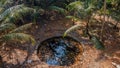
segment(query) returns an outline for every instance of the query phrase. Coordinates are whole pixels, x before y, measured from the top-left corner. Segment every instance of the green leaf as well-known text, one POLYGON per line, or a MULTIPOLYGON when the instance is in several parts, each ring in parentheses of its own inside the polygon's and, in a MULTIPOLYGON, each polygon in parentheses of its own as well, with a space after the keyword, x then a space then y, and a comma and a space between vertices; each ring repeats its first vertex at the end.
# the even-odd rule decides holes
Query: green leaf
POLYGON ((103 50, 105 47, 101 41, 95 36, 92 36, 91 40, 93 43, 96 49, 103 50))

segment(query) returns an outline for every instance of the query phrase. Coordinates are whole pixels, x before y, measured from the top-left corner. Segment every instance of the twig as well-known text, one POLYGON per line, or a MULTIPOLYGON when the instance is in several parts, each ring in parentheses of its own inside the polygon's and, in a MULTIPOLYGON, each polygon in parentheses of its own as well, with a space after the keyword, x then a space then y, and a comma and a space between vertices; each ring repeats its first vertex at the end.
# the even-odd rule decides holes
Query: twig
POLYGON ((104 31, 105 20, 106 8, 106 0, 104 0, 104 18, 103 16, 104 19, 101 30, 101 37, 100 35, 101 41, 103 41, 103 37, 104 31))

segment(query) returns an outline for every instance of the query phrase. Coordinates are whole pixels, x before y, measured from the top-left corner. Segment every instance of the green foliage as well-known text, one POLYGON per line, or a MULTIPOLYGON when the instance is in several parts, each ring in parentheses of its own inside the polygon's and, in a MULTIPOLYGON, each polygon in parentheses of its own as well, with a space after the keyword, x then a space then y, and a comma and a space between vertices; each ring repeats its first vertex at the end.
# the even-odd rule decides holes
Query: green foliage
POLYGON ((6 31, 7 30, 11 30, 17 27, 13 24, 11 23, 7 23, 5 24, 1 24, 0 27, 0 32, 6 31))
POLYGON ((11 31, 11 33, 13 33, 20 32, 29 28, 33 25, 33 23, 29 23, 24 25, 23 25, 11 31))
MULTIPOLYGON (((64 14, 69 14, 65 17, 67 18, 72 19, 75 21, 81 21, 86 20, 88 25, 88 23, 91 24, 88 21, 92 19, 92 15, 93 13, 97 13, 102 15, 104 14, 110 16, 118 21, 119 21, 120 15, 120 0, 106 0, 106 2, 107 6, 105 11, 103 11, 104 9, 104 5, 103 7, 104 1, 102 0, 16 0, 0 0, 0 32, 6 31, 5 32, 6 34, 4 35, 8 35, 10 31, 10 34, 20 32, 25 29, 31 26, 33 24, 27 24, 17 28, 16 27, 13 23, 18 23, 16 22, 20 21, 24 22, 24 20, 30 17, 32 20, 32 21, 36 22, 38 18, 40 18, 46 14, 49 14, 48 11, 57 11, 64 14)), ((81 24, 77 25, 76 25, 68 29, 64 34, 65 37, 69 32, 70 32, 75 30, 83 26, 79 25, 81 24)), ((95 37, 92 38, 94 39, 91 39, 95 45, 101 45, 101 42, 95 37), (96 42, 98 43, 95 43, 96 42)), ((99 47, 95 47, 98 48, 99 50, 99 47)), ((86 28, 88 28, 87 25, 86 28)), ((13 37, 12 35, 11 37, 13 37)))
POLYGON ((79 18, 78 18, 74 16, 66 16, 66 18, 71 19, 73 19, 75 21, 79 21, 79 18))
MULTIPOLYGON (((97 49, 103 50, 105 47, 101 41, 95 36, 91 36, 91 40, 95 46, 96 50, 97 49)), ((63 37, 67 36, 67 34, 78 29, 80 29, 81 25, 75 25, 71 27, 65 31, 63 37)))
POLYGON ((34 46, 35 42, 34 38, 30 35, 20 32, 24 30, 25 30, 32 26, 32 23, 26 24, 17 28, 15 25, 16 24, 10 23, 4 23, 0 25, 0 31, 8 31, 3 34, 0 34, 0 43, 6 42, 13 41, 26 42, 31 41, 31 42, 34 46))
POLYGON ((6 2, 7 1, 9 0, 1 0, 0 2, 0 6, 3 6, 6 2))
POLYGON ((32 8, 26 7, 23 5, 16 5, 18 6, 14 6, 8 9, 3 13, 0 15, 1 16, 1 20, 3 20, 3 23, 15 23, 19 20, 23 20, 23 17, 28 14, 34 13, 34 9, 32 8))
POLYGON ((91 3, 86 3, 86 1, 84 2, 78 1, 74 1, 76 2, 71 2, 67 7, 69 12, 71 13, 69 14, 73 13, 71 14, 77 18, 82 19, 90 18, 90 17, 94 11, 92 10, 96 9, 95 5, 90 2, 91 3))
POLYGON ((55 6, 50 6, 49 8, 50 10, 54 10, 59 12, 63 14, 66 14, 67 11, 65 9, 55 6))
POLYGON ((1 14, 0 15, 0 21, 4 19, 8 16, 9 16, 9 14, 14 12, 14 11, 19 9, 23 7, 23 5, 16 5, 18 6, 14 6, 10 8, 9 8, 6 10, 1 14))
POLYGON ((105 47, 101 41, 95 36, 92 36, 91 40, 95 46, 96 50, 97 49, 103 50, 105 47))
MULTIPOLYGON (((110 16, 117 21, 120 21, 119 19, 120 17, 119 13, 120 15, 120 0, 106 0, 106 9, 105 14, 109 16, 110 16)), ((103 13, 103 8, 105 7, 101 7, 97 12, 99 12, 97 13, 103 15, 104 11, 103 13)))
POLYGON ((33 37, 27 34, 23 33, 22 32, 22 31, 27 29, 32 26, 32 23, 26 24, 17 28, 15 24, 19 21, 21 20, 23 23, 25 19, 24 20, 25 16, 29 16, 29 14, 32 18, 32 15, 35 19, 36 18, 36 14, 41 12, 37 11, 39 12, 36 11, 40 9, 39 8, 35 9, 37 8, 31 7, 25 4, 25 1, 20 1, 18 0, 16 4, 16 1, 14 0, 1 0, 0 3, 0 43, 7 42, 11 41, 9 40, 14 41, 24 42, 27 41, 25 42, 31 41, 33 45, 35 42, 35 41, 33 37), (22 3, 19 3, 20 2, 22 3))
POLYGON ((70 3, 67 7, 69 11, 78 11, 84 9, 83 3, 79 1, 75 1, 75 2, 70 3))
POLYGON ((110 15, 109 13, 109 15, 113 18, 118 21, 120 21, 119 17, 120 19, 120 1, 116 3, 115 2, 115 6, 113 3, 112 7, 113 5, 113 8, 109 8, 110 15))
MULTIPOLYGON (((81 29, 83 30, 85 31, 85 36, 87 33, 87 37, 88 35, 89 37, 92 41, 95 46, 95 48, 100 49, 104 49, 104 45, 102 43, 97 37, 93 37, 92 34, 90 34, 88 30, 89 28, 88 29, 88 24, 90 20, 91 18, 92 20, 92 14, 101 9, 102 8, 100 3, 99 5, 97 2, 97 1, 101 3, 103 3, 99 1, 101 0, 93 0, 95 1, 90 0, 86 0, 84 1, 76 1, 71 3, 67 6, 68 10, 72 16, 68 16, 67 18, 71 18, 75 20, 75 19, 80 20, 86 20, 86 24, 87 24, 85 28, 87 29, 84 30, 85 29, 81 29), (72 13, 74 14, 71 14, 72 13)), ((79 24, 77 25, 76 25, 66 30, 63 36, 65 36, 72 31, 76 30, 76 29, 81 27, 81 25, 79 24)))
POLYGON ((35 44, 35 40, 33 39, 31 35, 26 34, 22 33, 10 33, 5 35, 4 35, 0 37, 1 40, 2 38, 2 41, 7 42, 12 40, 13 41, 17 41, 24 42, 28 41, 26 42, 31 41, 33 45, 35 44))

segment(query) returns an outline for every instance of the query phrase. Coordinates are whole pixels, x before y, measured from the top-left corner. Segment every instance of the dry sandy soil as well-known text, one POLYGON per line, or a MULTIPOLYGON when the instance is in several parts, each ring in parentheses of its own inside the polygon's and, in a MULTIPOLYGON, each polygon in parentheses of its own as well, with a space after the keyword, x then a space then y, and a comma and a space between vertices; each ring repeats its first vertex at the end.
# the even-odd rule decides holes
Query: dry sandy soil
POLYGON ((37 42, 35 46, 33 46, 29 43, 23 44, 25 45, 18 43, 14 43, 16 44, 10 43, 6 45, 6 46, 1 49, 0 54, 2 54, 4 65, 5 68, 117 68, 115 64, 114 63, 116 63, 118 65, 120 65, 120 37, 118 37, 114 39, 106 40, 105 45, 106 49, 102 51, 98 50, 97 51, 89 41, 87 38, 85 38, 81 37, 80 32, 81 31, 77 31, 69 34, 71 36, 77 39, 84 44, 84 53, 81 60, 77 62, 77 63, 70 66, 52 66, 48 65, 44 62, 41 62, 37 56, 36 51, 36 49, 40 42, 46 39, 54 36, 58 36, 63 35, 64 31, 68 28, 72 26, 73 24, 70 20, 62 19, 61 20, 53 21, 48 21, 45 23, 40 23, 34 27, 31 28, 28 32, 33 35, 37 42))

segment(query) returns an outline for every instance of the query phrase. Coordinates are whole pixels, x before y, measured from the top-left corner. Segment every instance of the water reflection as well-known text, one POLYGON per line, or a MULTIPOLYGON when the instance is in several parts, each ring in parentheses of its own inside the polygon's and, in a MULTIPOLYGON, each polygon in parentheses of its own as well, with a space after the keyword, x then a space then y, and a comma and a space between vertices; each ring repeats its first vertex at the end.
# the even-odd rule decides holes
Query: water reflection
POLYGON ((76 58, 81 58, 77 56, 81 55, 82 51, 80 44, 80 43, 73 39, 74 38, 68 37, 64 38, 60 37, 53 37, 55 38, 51 38, 46 40, 41 43, 38 49, 38 55, 40 59, 50 65, 60 65, 61 66, 74 64, 72 63, 76 62, 76 58))

